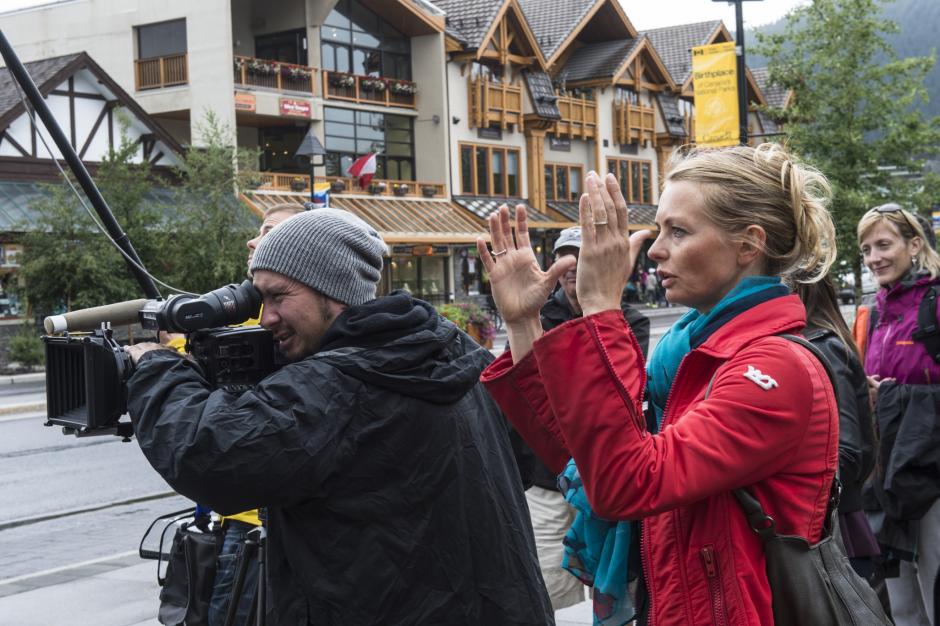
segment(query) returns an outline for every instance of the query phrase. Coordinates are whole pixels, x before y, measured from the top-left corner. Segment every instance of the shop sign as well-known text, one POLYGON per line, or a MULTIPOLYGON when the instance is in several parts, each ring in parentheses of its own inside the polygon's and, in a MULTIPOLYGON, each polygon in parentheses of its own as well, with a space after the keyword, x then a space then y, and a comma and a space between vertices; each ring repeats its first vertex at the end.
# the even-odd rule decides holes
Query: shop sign
POLYGON ((256 100, 254 95, 252 94, 241 92, 236 92, 234 97, 235 111, 256 112, 256 100))
POLYGON ((294 117, 311 118, 311 106, 309 102, 302 100, 298 100, 282 98, 279 100, 280 108, 280 114, 283 116, 294 117))

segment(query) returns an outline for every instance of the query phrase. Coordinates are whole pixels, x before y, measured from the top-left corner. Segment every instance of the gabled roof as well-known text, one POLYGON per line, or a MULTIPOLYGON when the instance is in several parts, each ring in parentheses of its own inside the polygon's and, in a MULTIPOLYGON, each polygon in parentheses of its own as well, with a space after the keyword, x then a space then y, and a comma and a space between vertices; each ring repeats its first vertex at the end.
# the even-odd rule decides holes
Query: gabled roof
POLYGON ((525 15, 531 26, 540 47, 547 61, 558 52, 562 44, 570 34, 582 25, 583 20, 591 14, 596 6, 601 4, 603 0, 569 0, 562 2, 555 0, 520 0, 525 15))
MULTIPOLYGON (((68 78, 81 70, 85 69, 92 73, 101 84, 122 106, 126 108, 136 117, 162 142, 169 148, 179 154, 184 152, 182 146, 146 113, 134 99, 128 94, 85 52, 34 61, 25 64, 26 69, 42 95, 46 96, 68 78)), ((24 113, 23 105, 19 98, 14 79, 7 68, 0 68, 0 131, 7 129, 11 123, 24 113)))
POLYGON ((462 43, 469 49, 475 49, 479 48, 490 29, 491 25, 507 0, 432 0, 433 4, 445 12, 445 32, 462 43))
POLYGON ((641 33, 649 38, 654 48, 656 49, 677 86, 684 87, 691 78, 691 48, 711 43, 717 34, 722 31, 728 34, 721 20, 711 21, 671 26, 648 30, 641 33))
POLYGON ((613 78, 625 61, 639 45, 643 40, 638 38, 588 44, 575 51, 557 77, 568 83, 594 79, 613 78))
POLYGON ((764 96, 769 106, 777 108, 785 108, 789 99, 790 91, 781 86, 769 84, 769 68, 762 68, 750 69, 751 73, 758 87, 764 96))

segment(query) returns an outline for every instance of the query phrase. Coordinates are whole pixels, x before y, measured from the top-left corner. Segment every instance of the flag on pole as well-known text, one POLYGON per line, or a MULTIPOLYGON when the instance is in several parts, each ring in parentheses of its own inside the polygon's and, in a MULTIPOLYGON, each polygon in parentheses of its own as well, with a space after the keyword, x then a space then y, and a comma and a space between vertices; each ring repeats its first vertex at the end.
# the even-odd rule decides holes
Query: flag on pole
POLYGON ((315 208, 327 208, 329 205, 329 197, 330 183, 316 183, 313 190, 312 198, 312 202, 315 208))
POLYGON ((373 177, 376 171, 376 153, 371 152, 355 160, 347 171, 347 175, 358 178, 358 183, 360 188, 365 189, 373 177))

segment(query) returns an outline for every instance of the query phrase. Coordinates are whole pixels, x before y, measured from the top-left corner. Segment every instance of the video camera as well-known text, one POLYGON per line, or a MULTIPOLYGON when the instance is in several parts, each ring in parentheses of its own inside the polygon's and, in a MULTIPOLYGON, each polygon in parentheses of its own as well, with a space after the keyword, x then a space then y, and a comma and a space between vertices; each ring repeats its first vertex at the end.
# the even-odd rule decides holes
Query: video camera
POLYGON ((244 322, 258 314, 262 298, 247 279, 239 285, 231 284, 197 297, 178 295, 165 300, 138 300, 46 318, 45 327, 49 335, 44 336, 46 364, 47 426, 61 425, 65 433, 80 436, 111 434, 128 437, 134 433, 131 423, 119 421, 127 409, 127 382, 134 369, 131 359, 112 335, 111 324, 140 322, 144 329, 187 334, 186 350, 202 369, 208 380, 215 388, 254 384, 280 367, 283 363, 271 331, 258 326, 226 327, 244 322), (53 336, 53 332, 65 332, 64 336, 53 336), (92 331, 75 335, 75 330, 92 331))

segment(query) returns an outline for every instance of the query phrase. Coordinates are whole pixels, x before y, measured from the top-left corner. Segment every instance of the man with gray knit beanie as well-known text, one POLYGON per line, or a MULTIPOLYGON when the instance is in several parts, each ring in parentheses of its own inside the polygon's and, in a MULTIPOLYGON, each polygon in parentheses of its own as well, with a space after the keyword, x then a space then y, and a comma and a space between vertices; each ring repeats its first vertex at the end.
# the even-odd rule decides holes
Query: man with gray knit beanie
POLYGON ((211 389, 196 364, 168 350, 132 351, 137 366, 128 383, 128 406, 142 450, 155 469, 179 492, 224 514, 261 506, 268 510, 266 624, 377 624, 552 625, 554 616, 541 576, 511 432, 499 410, 478 382, 480 373, 494 358, 425 303, 402 291, 375 298, 387 248, 375 229, 346 211, 322 208, 293 216, 273 228, 258 245, 250 264, 254 285, 263 300, 261 325, 270 330, 289 363, 250 389, 211 389))

